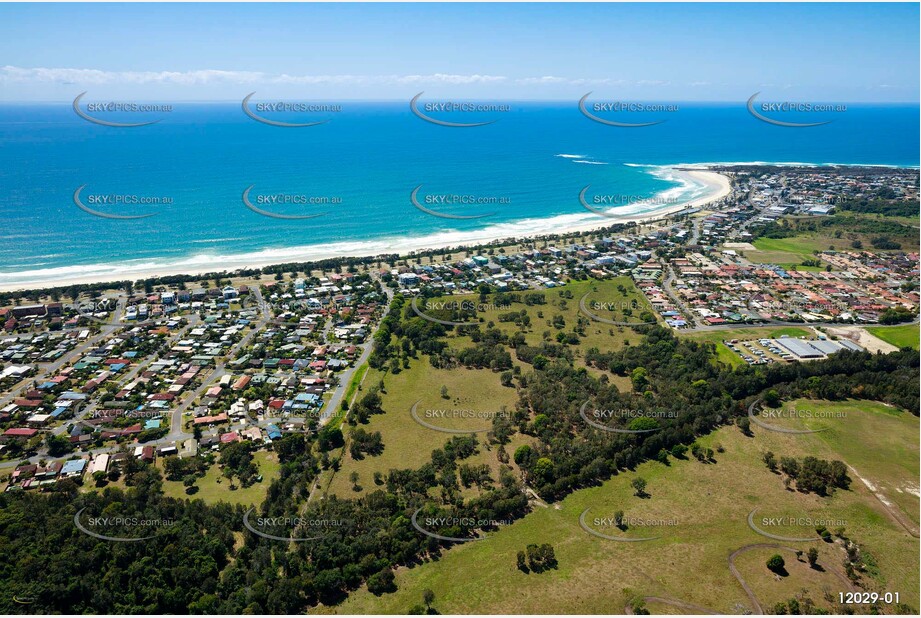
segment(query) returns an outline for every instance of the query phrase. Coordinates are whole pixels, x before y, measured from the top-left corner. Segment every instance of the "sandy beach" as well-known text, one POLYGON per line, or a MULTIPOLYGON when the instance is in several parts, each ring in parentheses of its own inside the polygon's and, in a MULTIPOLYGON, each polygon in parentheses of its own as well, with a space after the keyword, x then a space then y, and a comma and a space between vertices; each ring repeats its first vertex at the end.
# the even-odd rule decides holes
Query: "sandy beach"
POLYGON ((13 276, 0 274, 0 291, 12 291, 114 281, 134 280, 171 275, 199 275, 221 271, 232 272, 239 269, 264 267, 283 263, 312 261, 340 257, 361 257, 388 254, 405 255, 416 251, 473 246, 506 239, 524 239, 564 233, 587 232, 626 222, 642 223, 660 219, 687 209, 699 208, 728 196, 731 191, 729 177, 706 169, 697 170, 684 167, 667 169, 670 179, 700 187, 699 196, 687 201, 661 204, 634 203, 617 210, 630 211, 623 214, 603 216, 587 212, 548 218, 498 224, 477 231, 449 232, 420 238, 404 237, 330 245, 320 245, 263 250, 257 254, 216 256, 193 256, 168 265, 155 264, 74 266, 52 274, 39 271, 23 273, 13 281, 4 279, 13 276))
POLYGON ((633 222, 640 223, 660 219, 687 209, 700 208, 712 202, 716 202, 731 193, 731 185, 728 177, 717 172, 701 170, 673 169, 670 171, 674 177, 703 184, 706 188, 703 196, 689 201, 666 205, 659 209, 633 214, 627 214, 606 218, 606 222, 589 222, 565 228, 556 233, 587 232, 618 223, 633 222))

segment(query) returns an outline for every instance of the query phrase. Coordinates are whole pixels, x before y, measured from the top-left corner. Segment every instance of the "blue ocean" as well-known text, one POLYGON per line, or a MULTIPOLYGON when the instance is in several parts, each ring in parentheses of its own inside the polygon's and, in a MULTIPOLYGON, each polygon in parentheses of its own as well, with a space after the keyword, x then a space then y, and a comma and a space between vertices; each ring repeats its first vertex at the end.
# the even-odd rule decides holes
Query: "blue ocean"
MULTIPOLYGON (((176 103, 171 112, 144 116, 161 119, 155 125, 127 128, 100 126, 78 117, 69 103, 0 106, 0 285, 22 287, 91 278, 131 279, 138 273, 216 270, 329 256, 392 253, 410 248, 553 231, 588 220, 613 223, 583 209, 577 196, 587 184, 594 192, 650 198, 662 194, 691 198, 702 188, 670 176, 667 165, 754 162, 919 166, 919 109, 917 105, 850 105, 827 125, 805 128, 780 127, 757 120, 740 104, 680 104, 680 112, 664 114, 665 123, 639 128, 611 127, 586 118, 574 103, 512 103, 506 113, 488 115, 494 123, 472 128, 443 127, 414 117, 406 103, 341 103, 342 109, 318 127, 284 128, 258 123, 244 114, 239 103, 176 103), (425 207, 450 216, 488 215, 465 219, 436 217, 414 206, 409 195, 418 186, 420 196, 456 195, 501 199, 488 205, 429 199, 425 207), (94 210, 120 216, 152 214, 139 220, 96 217, 75 205, 74 194, 81 187, 81 202, 94 210), (250 202, 266 212, 285 216, 320 215, 309 219, 280 219, 250 210, 240 196, 250 187, 250 202), (284 203, 291 196, 318 198, 321 204, 284 203), (106 203, 103 196, 128 196, 123 203, 106 203), (130 203, 154 197, 159 203, 130 203)), ((637 212, 626 203, 614 206, 637 212)))

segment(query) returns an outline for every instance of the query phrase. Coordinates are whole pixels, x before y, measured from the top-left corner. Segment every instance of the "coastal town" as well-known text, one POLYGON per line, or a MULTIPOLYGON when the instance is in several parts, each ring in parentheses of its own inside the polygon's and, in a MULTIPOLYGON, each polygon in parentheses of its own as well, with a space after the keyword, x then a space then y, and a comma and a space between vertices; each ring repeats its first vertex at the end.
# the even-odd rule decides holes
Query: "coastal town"
MULTIPOLYGON (((916 223, 835 219, 862 201, 884 199, 918 204, 918 176, 914 171, 889 169, 727 168, 733 192, 715 201, 648 222, 628 223, 566 237, 500 241, 490 245, 371 260, 346 268, 298 268, 246 276, 235 274, 174 284, 149 282, 137 288, 23 297, 0 308, 0 478, 6 491, 39 489, 68 478, 98 484, 117 479, 126 462, 198 459, 240 442, 252 450, 268 449, 287 434, 318 431, 343 420, 372 350, 374 334, 395 296, 427 298, 562 288, 570 281, 628 276, 644 300, 630 312, 637 325, 657 321, 684 335, 726 331, 725 350, 750 365, 811 361, 844 350, 894 350, 865 329, 918 321, 919 263, 916 223), (745 339, 732 335, 737 327, 796 326, 811 329, 808 338, 783 334, 745 339), (789 241, 806 235, 808 242, 789 241)), ((584 308, 585 317, 606 321, 604 308, 584 308)))

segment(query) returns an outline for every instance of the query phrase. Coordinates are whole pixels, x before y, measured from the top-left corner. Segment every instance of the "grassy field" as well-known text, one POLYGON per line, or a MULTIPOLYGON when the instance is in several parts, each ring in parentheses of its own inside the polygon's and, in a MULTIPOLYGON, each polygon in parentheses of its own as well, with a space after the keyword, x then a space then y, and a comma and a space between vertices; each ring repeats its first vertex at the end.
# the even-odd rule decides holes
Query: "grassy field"
POLYGON ((814 251, 824 251, 833 248, 837 250, 851 250, 853 240, 859 240, 867 250, 872 250, 872 240, 882 235, 900 243, 903 251, 917 251, 919 246, 918 235, 918 219, 906 220, 900 217, 881 217, 848 213, 836 215, 831 225, 818 227, 818 231, 803 230, 799 226, 810 226, 816 224, 816 219, 809 217, 794 217, 788 218, 792 225, 801 230, 796 236, 778 239, 772 238, 758 238, 753 243, 758 251, 745 251, 745 258, 757 262, 769 262, 790 266, 801 263, 805 259, 815 259, 814 251), (878 226, 881 222, 894 227, 886 233, 880 232, 878 226))
POLYGON ((916 323, 899 326, 891 327, 867 327, 867 331, 880 339, 898 347, 911 347, 915 349, 919 349, 919 324, 916 323))
MULTIPOLYGON (((751 612, 752 604, 728 568, 728 554, 746 545, 774 542, 752 531, 745 520, 752 509, 759 508, 759 517, 810 517, 845 521, 846 534, 878 563, 878 575, 862 575, 868 590, 899 591, 903 602, 919 607, 919 543, 891 518, 866 486, 855 478, 849 489, 824 498, 785 489, 780 476, 767 470, 760 458, 769 449, 779 456, 841 458, 879 487, 901 485, 903 473, 918 474, 917 418, 864 403, 807 402, 810 407, 839 406, 848 416, 827 420, 836 430, 827 434, 791 435, 754 428, 754 437, 745 437, 734 427, 725 427, 699 441, 716 450, 716 463, 672 459, 669 466, 650 461, 597 487, 578 491, 558 504, 536 509, 523 519, 490 535, 487 540, 454 546, 437 561, 397 571, 397 593, 376 597, 361 589, 335 610, 344 613, 402 613, 421 601, 425 588, 435 592, 433 607, 442 613, 619 613, 634 597, 657 596, 691 603, 727 613, 751 612), (557 570, 526 574, 516 568, 515 554, 529 543, 552 543, 559 565, 557 570), (594 524, 595 517, 611 517, 616 509, 630 517, 674 523, 657 527, 633 526, 624 532, 594 524), (614 536, 660 536, 657 540, 624 544, 591 536, 579 527, 579 515, 588 508, 587 523, 597 531, 614 536), (648 499, 636 498, 629 482, 638 475, 647 480, 648 499), (882 456, 873 449, 890 441, 904 446, 889 446, 882 456), (874 437, 865 436, 866 423, 879 427, 874 437)), ((800 550, 816 546, 823 571, 808 569, 786 554, 788 577, 776 578, 763 564, 771 551, 752 550, 737 557, 737 566, 767 612, 776 602, 804 594, 822 609, 838 609, 824 597, 847 589, 840 579, 844 551, 841 543, 797 543, 800 550)), ((784 528, 779 534, 810 537, 815 531, 784 528)), ((650 611, 675 612, 675 608, 650 601, 650 611)), ((917 500, 912 507, 917 520, 917 500)))
POLYGON ((184 485, 179 481, 163 481, 163 491, 165 496, 183 499, 201 499, 210 505, 221 501, 238 504, 258 506, 264 499, 272 481, 279 473, 279 465, 277 457, 274 453, 263 451, 257 451, 253 456, 263 480, 245 488, 229 489, 230 485, 229 481, 222 476, 217 464, 212 465, 203 477, 196 482, 200 490, 193 494, 186 494, 184 485))
MULTIPOLYGON (((597 347, 603 350, 621 346, 626 339, 636 341, 640 338, 628 327, 615 326, 591 320, 580 311, 579 301, 587 293, 586 305, 589 310, 600 317, 617 321, 640 321, 639 316, 643 310, 651 310, 648 302, 629 277, 619 277, 607 280, 572 281, 564 287, 526 292, 543 295, 547 304, 529 306, 522 303, 514 303, 506 307, 496 307, 487 301, 488 308, 476 314, 484 326, 490 322, 497 328, 510 335, 523 331, 527 345, 539 345, 548 332, 553 339, 558 331, 571 332, 580 319, 588 321, 585 334, 576 348, 581 352, 591 347, 597 347), (504 313, 526 311, 530 320, 530 326, 522 328, 511 322, 499 322, 499 316, 504 313), (552 324, 553 318, 559 314, 564 320, 564 327, 560 330, 552 324), (624 306, 637 306, 629 317, 623 310, 624 306), (593 303, 610 304, 600 309, 593 303), (623 286, 623 292, 618 290, 618 286, 623 286)), ((453 295, 430 300, 430 302, 480 302, 477 295, 453 295)), ((469 337, 460 337, 450 332, 447 339, 455 347, 470 345, 469 337)))
POLYGON ((746 258, 754 262, 766 262, 791 265, 800 263, 804 260, 815 259, 814 251, 823 251, 834 245, 843 248, 848 245, 845 241, 831 237, 796 236, 796 237, 778 239, 770 238, 758 238, 752 244, 757 248, 755 252, 750 251, 746 252, 746 258))
POLYGON ((919 486, 918 443, 919 419, 911 414, 881 403, 861 401, 832 402, 800 399, 783 406, 812 417, 786 421, 787 426, 823 431, 801 437, 819 447, 823 445, 838 453, 841 459, 851 464, 859 474, 873 485, 881 496, 896 507, 917 526, 920 522, 918 508, 919 486), (842 418, 829 418, 838 415, 842 418))
MULTIPOLYGON (((384 414, 374 416, 365 428, 369 432, 380 431, 385 445, 383 454, 354 461, 346 451, 339 472, 325 471, 319 482, 329 493, 344 497, 357 496, 375 489, 374 472, 385 476, 392 468, 416 468, 429 461, 432 450, 440 447, 453 435, 424 427, 411 419, 410 410, 419 401, 418 413, 425 421, 425 410, 467 410, 476 414, 500 411, 503 406, 513 411, 517 396, 514 387, 502 387, 499 374, 488 370, 474 370, 461 367, 449 370, 435 369, 423 355, 412 361, 409 369, 393 374, 370 370, 362 389, 374 388, 384 378, 386 392, 382 395, 384 414), (352 472, 359 473, 358 492, 350 479, 352 472), (441 397, 441 386, 447 387, 447 399, 441 397)), ((613 280, 572 282, 564 287, 538 291, 547 301, 540 306, 515 303, 508 307, 496 307, 487 300, 485 309, 478 314, 484 328, 489 322, 510 335, 522 331, 528 344, 539 345, 548 331, 553 339, 559 330, 551 323, 554 316, 563 315, 563 332, 570 332, 582 317, 585 335, 573 349, 576 366, 582 366, 585 352, 593 346, 603 350, 617 349, 630 340, 638 341, 640 337, 630 329, 591 321, 579 311, 579 300, 588 292, 587 307, 606 318, 627 321, 638 318, 640 310, 634 310, 634 318, 628 318, 620 308, 626 305, 649 306, 628 277, 621 277, 613 280), (499 322, 499 314, 525 310, 532 322, 522 329, 511 322, 499 322), (594 309, 593 302, 608 303, 617 308, 613 311, 594 309)), ((425 422, 449 429, 489 429, 490 420, 440 418, 425 422)), ((465 462, 473 464, 488 463, 493 469, 496 480, 500 464, 495 451, 485 449, 485 433, 477 433, 481 445, 479 453, 465 462)), ((445 338, 451 348, 460 349, 473 345, 471 337, 451 331, 445 338)), ((477 295, 455 295, 429 301, 480 304, 477 295)), ((510 454, 528 438, 517 434, 506 448, 510 454)), ((615 383, 627 389, 631 387, 628 379, 614 379, 615 383)), ((518 361, 512 351, 513 362, 526 372, 529 366, 518 361)), ((470 489, 463 492, 468 495, 478 490, 470 489)))
POLYGON ((740 366, 746 363, 739 355, 728 348, 722 341, 731 339, 748 340, 762 338, 774 338, 786 335, 793 337, 809 336, 814 334, 812 330, 804 327, 754 327, 750 328, 743 328, 683 333, 679 331, 679 335, 688 337, 697 340, 713 342, 716 346, 717 359, 732 366, 740 366))
MULTIPOLYGON (((373 473, 378 472, 385 477, 393 468, 417 468, 429 461, 432 450, 440 447, 454 435, 427 428, 412 419, 411 408, 418 400, 417 415, 426 423, 448 429, 489 429, 492 421, 475 416, 501 410, 502 406, 512 411, 517 397, 514 387, 502 387, 498 374, 489 371, 458 368, 449 370, 432 368, 426 359, 420 358, 398 374, 384 374, 372 369, 366 379, 362 390, 377 386, 383 376, 385 387, 381 404, 386 413, 372 416, 369 424, 360 426, 370 432, 381 431, 385 450, 378 456, 368 456, 356 461, 346 452, 341 467, 332 480, 327 492, 343 497, 353 497, 376 489, 373 473), (469 418, 432 418, 425 410, 470 411, 469 418), (360 491, 356 492, 349 477, 353 471, 358 473, 360 491), (447 388, 448 399, 441 398, 442 386, 447 388)), ((464 463, 488 463, 497 474, 499 464, 495 450, 486 450, 485 433, 476 433, 480 444, 479 452, 464 463)), ((514 442, 505 448, 511 453, 518 444, 514 442)), ((321 486, 330 481, 326 477, 321 486)))

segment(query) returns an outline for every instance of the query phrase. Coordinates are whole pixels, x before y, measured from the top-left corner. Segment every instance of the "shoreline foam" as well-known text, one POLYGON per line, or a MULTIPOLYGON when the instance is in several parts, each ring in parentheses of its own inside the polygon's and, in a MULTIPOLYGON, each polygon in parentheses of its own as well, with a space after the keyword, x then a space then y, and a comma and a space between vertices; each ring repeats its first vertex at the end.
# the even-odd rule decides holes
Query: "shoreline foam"
POLYGON ((658 219, 721 199, 731 192, 728 176, 713 171, 681 169, 671 166, 649 166, 653 174, 670 181, 677 181, 680 185, 662 191, 646 201, 636 202, 615 209, 616 216, 602 216, 588 212, 499 223, 479 230, 442 232, 416 237, 393 237, 374 240, 267 249, 243 255, 193 255, 170 264, 157 263, 143 259, 110 264, 77 265, 12 273, 0 273, 0 288, 2 292, 141 279, 173 275, 201 275, 212 272, 231 271, 247 268, 259 268, 290 262, 304 262, 341 257, 365 257, 383 254, 398 254, 402 256, 417 251, 469 246, 513 238, 524 239, 566 233, 584 233, 622 223, 639 223, 658 219), (674 203, 658 203, 665 197, 680 196, 693 190, 696 194, 674 203))

